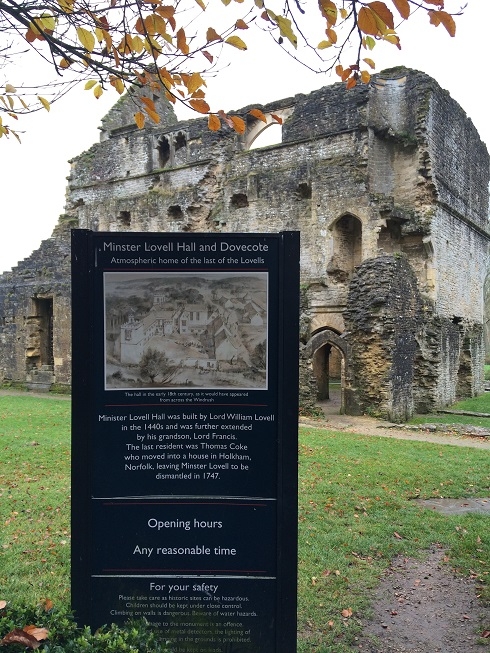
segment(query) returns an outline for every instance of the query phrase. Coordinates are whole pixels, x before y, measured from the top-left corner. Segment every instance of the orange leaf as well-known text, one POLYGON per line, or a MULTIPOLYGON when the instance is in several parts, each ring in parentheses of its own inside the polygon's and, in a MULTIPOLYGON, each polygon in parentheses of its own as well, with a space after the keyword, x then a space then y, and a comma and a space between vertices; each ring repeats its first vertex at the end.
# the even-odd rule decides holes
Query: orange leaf
POLYGON ((410 6, 408 0, 393 0, 393 3, 398 11, 401 17, 406 20, 409 17, 410 13, 410 6))
POLYGON ((281 125, 283 124, 283 119, 279 116, 275 114, 271 114, 271 116, 275 121, 276 122, 281 125))
POLYGON ((351 77, 347 80, 346 85, 346 89, 350 89, 354 88, 357 84, 357 81, 355 77, 351 77))
POLYGON ((238 29, 243 29, 241 30, 249 29, 249 27, 247 23, 243 20, 242 19, 238 19, 235 24, 235 27, 238 29))
POLYGON ((208 43, 214 41, 218 40, 218 41, 222 39, 222 37, 211 27, 209 27, 206 33, 206 39, 208 43))
POLYGON ((216 115, 212 114, 210 114, 208 120, 208 128, 212 131, 218 131, 221 127, 221 123, 219 119, 216 115))
POLYGON ((337 42, 337 34, 333 29, 329 28, 328 27, 325 31, 325 32, 332 44, 338 43, 337 42))
POLYGON ((341 613, 343 617, 347 618, 351 617, 353 613, 352 608, 348 607, 350 608, 344 609, 342 611, 342 613, 341 613))
POLYGON ((52 600, 48 598, 44 598, 46 599, 42 599, 41 604, 45 611, 47 612, 51 610, 54 606, 54 604, 52 600))
POLYGON ((189 47, 186 40, 185 32, 183 28, 180 28, 177 33, 177 48, 184 54, 188 54, 189 52, 189 47))
POLYGON ((375 16, 373 12, 370 8, 366 7, 361 7, 361 9, 359 10, 357 23, 359 28, 363 33, 368 34, 375 36, 378 35, 379 30, 377 24, 375 16))
POLYGON ((394 29, 394 21, 392 12, 388 8, 384 2, 380 2, 379 0, 376 0, 368 4, 369 6, 374 13, 379 17, 388 28, 394 29))
POLYGON ((230 118, 233 124, 233 128, 237 133, 242 134, 245 132, 246 128, 246 124, 244 120, 240 117, 238 116, 230 116, 230 118))
POLYGON ((160 121, 160 115, 156 112, 146 109, 146 112, 151 120, 156 124, 158 124, 160 121))
POLYGON ((191 99, 189 102, 190 106, 196 111, 200 113, 207 114, 210 110, 210 108, 208 104, 204 100, 200 99, 191 99))
POLYGON ((337 14, 338 10, 336 4, 331 0, 318 0, 319 7, 322 14, 327 21, 329 27, 335 25, 337 20, 337 14))
POLYGON ((249 114, 262 121, 262 122, 267 123, 267 119, 263 112, 258 109, 253 109, 249 111, 249 114))
POLYGON ((399 533, 395 532, 393 534, 396 539, 402 540, 403 538, 399 533))
POLYGON ((23 630, 28 634, 35 638, 36 640, 41 641, 47 639, 49 634, 47 629, 38 627, 34 625, 24 626, 23 630))
POLYGON ((160 6, 162 7, 157 7, 156 12, 164 18, 169 19, 173 17, 175 13, 175 7, 171 6, 160 6))
POLYGON ((454 20, 452 16, 448 13, 444 11, 430 11, 429 14, 430 18, 430 22, 436 26, 442 23, 450 36, 454 37, 456 32, 456 25, 454 20))
POLYGON ((2 610, 6 607, 7 603, 6 601, 2 600, 0 602, 0 610, 2 610))

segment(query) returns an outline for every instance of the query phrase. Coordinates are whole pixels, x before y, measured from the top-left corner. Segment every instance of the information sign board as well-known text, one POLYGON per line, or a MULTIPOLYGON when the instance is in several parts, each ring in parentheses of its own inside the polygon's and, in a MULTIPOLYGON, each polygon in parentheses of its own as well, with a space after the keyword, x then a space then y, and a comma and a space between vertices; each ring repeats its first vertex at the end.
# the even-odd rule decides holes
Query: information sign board
POLYGON ((105 233, 74 229, 72 237, 73 320, 72 523, 72 604, 79 622, 94 627, 144 617, 167 631, 177 653, 293 653, 296 649, 297 438, 299 273, 299 238, 296 232, 273 234, 105 233))

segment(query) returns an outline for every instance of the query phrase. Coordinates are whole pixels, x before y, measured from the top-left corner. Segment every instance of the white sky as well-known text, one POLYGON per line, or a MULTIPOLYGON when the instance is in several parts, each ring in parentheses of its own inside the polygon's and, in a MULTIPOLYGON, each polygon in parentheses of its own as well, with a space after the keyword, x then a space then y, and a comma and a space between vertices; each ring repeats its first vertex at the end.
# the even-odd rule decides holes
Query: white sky
MULTIPOLYGON (((0 140, 0 186, 1 192, 0 215, 0 272, 10 269, 36 249, 43 239, 49 238, 64 207, 66 179, 69 173, 68 161, 98 141, 98 127, 102 118, 118 98, 116 93, 107 93, 98 100, 89 92, 78 86, 52 107, 50 113, 43 111, 19 120, 19 129, 25 130, 20 146, 14 138, 0 140)), ((388 44, 378 44, 370 55, 376 61, 376 71, 401 64, 423 71, 435 78, 459 103, 476 126, 482 139, 490 150, 490 124, 488 108, 488 26, 490 22, 490 1, 469 0, 464 16, 457 18, 457 38, 451 38, 442 26, 434 29, 425 17, 419 21, 415 16, 409 20, 405 30, 399 32, 402 37, 402 51, 388 44)), ((315 75, 282 53, 277 46, 269 47, 269 43, 248 30, 242 36, 249 46, 248 52, 233 51, 233 61, 217 77, 209 82, 207 99, 213 109, 237 109, 254 103, 261 104, 313 90, 338 81, 336 76, 315 75)), ((458 0, 446 0, 446 10, 458 9, 458 0)), ((177 110, 179 118, 191 117, 189 113, 177 110)), ((23 61, 16 72, 21 76, 23 61)), ((14 78, 9 83, 19 83, 14 78)))

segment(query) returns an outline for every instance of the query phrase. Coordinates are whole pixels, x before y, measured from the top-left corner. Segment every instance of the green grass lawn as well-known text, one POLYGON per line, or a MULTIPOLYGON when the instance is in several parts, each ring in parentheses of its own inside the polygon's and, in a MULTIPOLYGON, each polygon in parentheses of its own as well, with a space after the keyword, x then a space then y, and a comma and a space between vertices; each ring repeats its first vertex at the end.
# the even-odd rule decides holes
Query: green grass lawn
MULTIPOLYGON (((412 497, 490 497, 490 473, 488 451, 475 449, 363 436, 303 427, 300 431, 299 552, 299 574, 298 641, 300 653, 347 653, 360 627, 359 618, 367 614, 372 593, 383 571, 395 555, 422 556, 431 543, 439 543, 447 553, 447 564, 462 574, 474 576, 484 599, 489 599, 490 539, 487 516, 473 514, 449 517, 415 506, 412 497)), ((69 604, 69 414, 70 404, 66 400, 2 396, 0 402, 0 599, 34 605, 45 597, 66 608, 69 604)))
MULTIPOLYGON (((470 425, 490 428, 490 417, 482 417, 452 414, 438 413, 432 413, 434 414, 417 415, 408 422, 412 424, 429 423, 452 424, 466 424, 470 425)), ((452 410, 467 411, 478 413, 486 413, 490 414, 490 391, 481 395, 460 401, 447 408, 452 410)))

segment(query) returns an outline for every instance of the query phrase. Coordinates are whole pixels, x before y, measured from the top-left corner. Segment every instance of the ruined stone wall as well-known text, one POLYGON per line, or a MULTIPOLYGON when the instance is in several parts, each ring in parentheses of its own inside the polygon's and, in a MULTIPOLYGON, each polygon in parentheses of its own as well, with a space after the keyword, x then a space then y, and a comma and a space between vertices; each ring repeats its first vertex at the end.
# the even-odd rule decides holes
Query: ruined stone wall
MULTIPOLYGON (((316 374, 328 378, 321 368, 329 359, 342 379, 346 410, 353 412, 370 409, 403 420, 415 410, 426 410, 452 402, 459 394, 472 395, 482 390, 483 338, 483 287, 487 269, 489 156, 476 131, 459 106, 432 79, 420 72, 398 69, 375 76, 372 84, 347 91, 342 83, 259 107, 266 116, 278 115, 283 118, 282 143, 258 149, 248 149, 264 124, 247 113, 250 106, 235 112, 245 118, 247 129, 242 137, 226 127, 218 132, 208 131, 206 118, 177 122, 169 104, 161 100, 162 123, 137 130, 132 123, 133 104, 130 98, 120 100, 103 121, 100 142, 73 160, 67 191, 66 217, 79 227, 98 231, 177 232, 270 232, 298 229, 301 233, 301 278, 304 295, 302 323, 309 327, 302 337, 304 351, 314 352, 311 342, 336 352, 336 358, 317 351, 314 370, 310 360, 302 358, 302 393, 306 397, 316 374)), ((53 267, 60 272, 47 287, 42 262, 48 250, 45 243, 33 257, 0 280, 0 302, 4 323, 2 363, 5 377, 20 378, 26 374, 26 357, 37 319, 30 320, 40 286, 53 295, 53 312, 66 301, 67 268, 57 264, 68 248, 67 231, 54 238, 59 251, 52 253, 53 267), (28 284, 18 283, 28 273, 28 284), (21 319, 30 325, 22 330, 21 319)), ((65 326, 57 316, 53 337, 55 377, 68 380, 65 326)), ((38 312, 50 307, 38 301, 38 312)))
POLYGON ((0 276, 0 382, 12 382, 30 385, 38 389, 47 389, 55 383, 66 385, 71 384, 71 314, 69 229, 71 222, 60 217, 60 222, 51 238, 42 242, 40 248, 11 271, 0 276))

